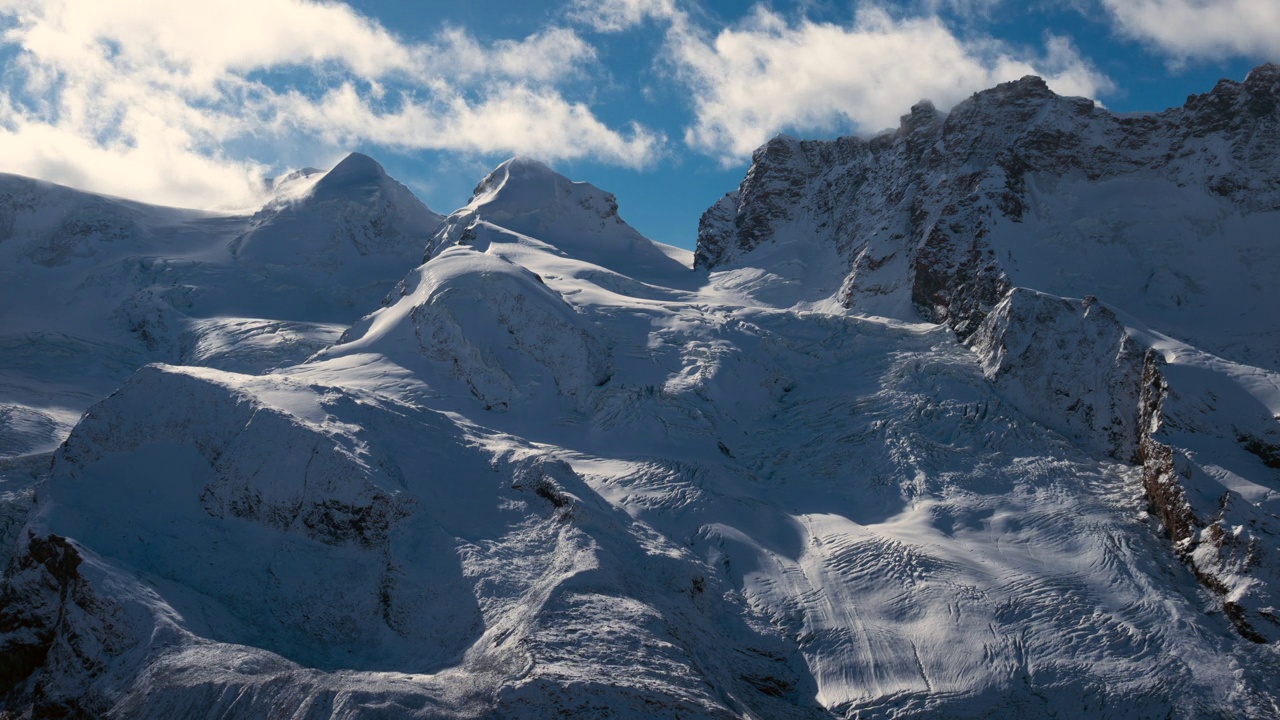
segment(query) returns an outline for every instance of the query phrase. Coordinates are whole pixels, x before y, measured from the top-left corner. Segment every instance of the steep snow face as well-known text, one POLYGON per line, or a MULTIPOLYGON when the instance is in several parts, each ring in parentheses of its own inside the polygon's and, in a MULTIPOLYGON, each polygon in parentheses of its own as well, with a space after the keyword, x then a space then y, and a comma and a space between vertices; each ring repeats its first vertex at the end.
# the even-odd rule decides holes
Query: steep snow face
POLYGON ((477 223, 488 223, 507 231, 543 242, 572 257, 629 273, 642 273, 655 270, 670 272, 678 263, 679 251, 650 242, 621 219, 615 197, 587 183, 571 181, 534 160, 516 158, 501 164, 476 187, 471 202, 448 218, 433 242, 434 249, 472 241, 477 223))
POLYGON ((216 711, 226 717, 836 717, 1272 717, 1280 704, 1280 655, 1264 629, 1274 566, 1247 553, 1251 536, 1267 544, 1275 497, 1250 465, 1270 440, 1218 456, 1214 443, 1236 441, 1197 428, 1249 418, 1272 376, 1220 360, 1152 331, 1095 298, 1077 302, 1021 289, 1002 298, 964 343, 949 326, 855 313, 829 298, 829 253, 799 232, 764 240, 741 258, 771 257, 771 264, 693 273, 690 254, 649 244, 598 211, 600 194, 526 162, 501 166, 434 237, 429 261, 408 274, 383 304, 306 362, 255 375, 192 367, 149 367, 89 412, 60 451, 13 551, 0 606, 1 691, 16 708, 153 719, 216 711), (1217 532, 1192 520, 1212 482, 1184 483, 1178 455, 1235 492, 1217 532), (1199 533, 1180 562, 1164 531, 1199 533), (1161 489, 1184 506, 1148 502, 1161 489), (1201 584, 1220 577, 1227 594, 1201 584))
POLYGON ((262 275, 267 283, 291 283, 291 290, 304 295, 293 302, 301 307, 337 306, 360 312, 377 303, 388 289, 389 282, 420 262, 428 240, 442 219, 419 202, 406 187, 386 175, 382 167, 369 157, 354 153, 317 179, 299 198, 288 192, 271 202, 250 220, 249 229, 232 241, 231 252, 245 273, 262 275))
POLYGON ((1039 78, 1030 77, 975 94, 944 117, 925 102, 913 108, 897 131, 866 141, 854 138, 808 143, 780 136, 759 150, 741 187, 707 212, 700 226, 697 264, 719 272, 774 267, 788 246, 807 253, 816 244, 838 256, 840 288, 827 287, 830 296, 858 312, 946 322, 966 337, 1011 286, 1021 286, 1070 297, 1092 295, 1179 339, 1233 360, 1280 371, 1280 344, 1243 309, 1276 306, 1280 292, 1270 278, 1277 250, 1274 229, 1280 218, 1280 68, 1264 64, 1239 83, 1224 81, 1208 94, 1190 97, 1186 106, 1143 117, 1116 116, 1084 99, 1056 97, 1039 78))
POLYGON ((160 360, 253 371, 301 360, 334 341, 343 329, 380 300, 406 271, 419 263, 428 240, 441 220, 368 158, 353 154, 328 173, 303 172, 277 180, 274 199, 250 217, 146 206, 12 176, 0 176, 0 414, 0 458, 49 451, 61 441, 84 409, 116 388, 129 374, 146 362, 160 360))
MULTIPOLYGON (((449 570, 415 553, 433 544, 431 529, 416 527, 409 548, 392 548, 391 537, 419 511, 400 491, 406 480, 397 463, 371 453, 364 434, 379 432, 377 411, 356 401, 277 381, 228 393, 226 377, 216 371, 176 371, 149 365, 113 398, 89 412, 58 457, 59 468, 48 488, 60 500, 51 510, 50 527, 139 571, 180 584, 187 593, 169 600, 183 617, 204 619, 215 639, 259 646, 314 667, 385 667, 415 672, 437 665, 460 651, 459 639, 476 623, 449 585, 449 570), (158 390, 179 404, 202 408, 199 417, 176 417, 137 411, 158 390), (391 632, 398 614, 427 617, 439 611, 446 616, 416 625, 417 631, 391 632), (338 422, 330 416, 335 402, 371 416, 338 422), (428 596, 419 578, 397 569, 407 564, 436 579, 428 596), (132 533, 168 546, 162 551, 119 540, 132 533), (341 578, 342 591, 335 598, 316 577, 341 578), (140 492, 153 502, 118 504, 122 496, 140 492), (299 453, 313 456, 300 473, 290 460, 299 453), (266 455, 244 450, 269 444, 277 451, 266 455), (204 547, 204 562, 190 563, 195 547, 204 547), (162 516, 154 512, 155 501, 170 507, 162 516), (117 505, 108 518, 99 514, 106 505, 117 505), (364 621, 381 615, 390 625, 364 621), (394 657, 411 657, 397 667, 394 657), (115 452, 106 457, 103 442, 115 452)), ((427 419, 426 431, 438 437, 421 459, 431 461, 433 478, 444 483, 488 468, 453 458, 444 433, 427 419)))
POLYGON ((254 377, 201 369, 150 366, 88 414, 59 453, 36 526, 49 537, 28 544, 7 584, 4 649, 9 658, 52 657, 34 679, 43 713, 61 707, 125 717, 173 717, 233 695, 242 698, 225 711, 245 718, 300 707, 326 707, 335 694, 351 696, 321 713, 471 716, 496 700, 533 718, 559 710, 592 714, 594 710, 664 717, 730 717, 726 704, 770 717, 809 716, 815 706, 762 693, 740 674, 793 688, 802 670, 788 666, 786 643, 773 636, 716 578, 710 578, 689 550, 660 537, 601 499, 573 468, 529 444, 470 436, 447 415, 371 393, 273 375, 254 377), (167 413, 152 406, 157 390, 169 398, 167 413), (63 553, 54 563, 47 545, 63 553))

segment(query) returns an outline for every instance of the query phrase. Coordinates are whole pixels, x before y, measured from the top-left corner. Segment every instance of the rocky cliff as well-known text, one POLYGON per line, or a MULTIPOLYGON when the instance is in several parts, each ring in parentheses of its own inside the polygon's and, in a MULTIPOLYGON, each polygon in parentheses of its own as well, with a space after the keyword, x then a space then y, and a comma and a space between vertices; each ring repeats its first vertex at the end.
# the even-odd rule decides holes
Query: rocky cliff
POLYGON ((1275 393, 1280 347, 1270 310, 1280 304, 1280 289, 1271 279, 1280 223, 1280 66, 1262 65, 1240 82, 1226 80, 1182 106, 1153 114, 1116 115, 1088 100, 1056 96, 1039 78, 1029 77, 977 93, 944 115, 924 101, 903 117, 899 128, 868 140, 802 141, 780 136, 758 150, 741 186, 703 214, 695 262, 699 267, 724 273, 776 262, 793 247, 825 245, 840 262, 840 289, 833 299, 854 312, 944 323, 979 354, 985 371, 1008 400, 1086 448, 1143 467, 1147 497, 1178 552, 1218 594, 1244 636, 1260 641, 1280 638, 1274 600, 1280 577, 1272 560, 1280 530, 1273 449, 1280 434, 1275 393))

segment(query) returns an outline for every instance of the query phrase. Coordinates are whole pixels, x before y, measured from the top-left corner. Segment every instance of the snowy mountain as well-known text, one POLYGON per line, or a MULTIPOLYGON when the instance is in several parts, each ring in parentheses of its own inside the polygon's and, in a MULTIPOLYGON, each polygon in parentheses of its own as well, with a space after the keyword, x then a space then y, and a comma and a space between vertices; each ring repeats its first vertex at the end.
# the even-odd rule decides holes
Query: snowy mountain
MULTIPOLYGON (((471 203, 439 222, 365 157, 280 181, 279 199, 252 217, 224 218, 137 206, 26 182, 36 207, 92 207, 96 234, 80 246, 29 218, 13 238, 44 238, 48 293, 107 285, 119 300, 41 311, 99 342, 136 349, 118 373, 160 356, 87 412, 51 456, 26 454, 1 468, 7 567, 0 590, 0 706, 19 716, 297 718, 509 717, 904 718, 1274 717, 1280 710, 1280 622, 1276 621, 1280 388, 1269 306, 1280 160, 1277 69, 1267 66, 1162 115, 1118 118, 1086 101, 1057 97, 1031 78, 980 93, 945 116, 919 104, 895 134, 822 143, 776 139, 760 150, 742 186, 704 216, 696 254, 652 243, 621 220, 614 196, 524 159, 503 163, 478 185, 471 203), (310 327, 294 355, 258 332, 232 335, 229 317, 310 327), (164 312, 116 311, 144 288, 164 312), (210 245, 176 261, 181 227, 210 245), (180 279, 159 292, 139 257, 180 279), (379 292, 374 281, 397 262, 401 271, 379 292)), ((45 383, 82 381, 66 367, 33 360, 45 383)), ((5 333, 34 334, 6 313, 5 333)))
POLYGON ((700 267, 725 268, 750 251, 750 267, 801 268, 800 257, 815 244, 833 249, 842 261, 822 278, 823 262, 803 265, 808 283, 775 269, 779 282, 794 281, 812 290, 830 279, 841 283, 839 301, 854 311, 945 322, 965 338, 1012 285, 1076 298, 1090 293, 1217 355, 1274 370, 1280 369, 1280 339, 1246 310, 1254 303, 1280 301, 1280 290, 1269 279, 1276 251, 1274 227, 1280 207, 1280 66, 1263 65, 1240 83, 1224 80, 1208 94, 1190 97, 1186 105, 1157 114, 1118 117, 1084 98, 1058 97, 1037 77, 1028 77, 978 93, 943 116, 925 101, 912 108, 897 131, 872 138, 817 142, 778 137, 759 150, 744 182, 702 217, 697 258, 700 267))
POLYGON ((778 286, 795 285, 797 295, 839 283, 838 303, 853 312, 944 323, 976 350, 998 390, 1031 418, 1074 439, 1080 446, 1144 467, 1147 493, 1176 546, 1206 584, 1220 592, 1243 635, 1266 641, 1280 640, 1280 566, 1264 549, 1276 547, 1280 454, 1280 336, 1273 330, 1280 289, 1274 282, 1280 222, 1280 67, 1264 64, 1239 83, 1223 80, 1210 92, 1160 114, 1118 117, 1081 98, 1058 97, 1033 76, 976 94, 944 117, 925 102, 915 106, 896 132, 865 141, 803 142, 780 136, 758 151, 743 185, 703 215, 696 262, 734 277, 757 294, 778 294, 778 286), (832 256, 812 262, 814 241, 832 256))
POLYGON ((278 179, 272 200, 252 215, 227 215, 147 206, 8 175, 0 176, 0 459, 56 448, 85 409, 111 392, 146 362, 162 361, 254 371, 299 361, 332 342, 348 325, 377 304, 409 268, 421 262, 423 245, 441 220, 369 158, 355 153, 328 172, 298 173, 278 179))

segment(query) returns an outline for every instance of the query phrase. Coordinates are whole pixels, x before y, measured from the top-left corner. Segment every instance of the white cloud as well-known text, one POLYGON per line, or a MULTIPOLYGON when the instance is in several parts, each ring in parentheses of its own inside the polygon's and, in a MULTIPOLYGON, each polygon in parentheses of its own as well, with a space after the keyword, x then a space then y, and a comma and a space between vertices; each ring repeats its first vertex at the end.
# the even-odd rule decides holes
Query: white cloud
POLYGON ((745 22, 709 37, 691 26, 686 17, 674 19, 667 42, 678 75, 693 88, 695 119, 684 138, 690 146, 731 160, 744 157, 778 131, 808 132, 853 129, 866 132, 897 125, 897 118, 918 100, 926 98, 945 109, 975 91, 1029 74, 1039 74, 1059 93, 1092 97, 1110 87, 1110 81, 1083 60, 1067 40, 1051 37, 1039 57, 1020 56, 992 39, 965 40, 958 37, 936 16, 896 18, 875 7, 860 11, 850 27, 803 19, 795 23, 759 5, 745 22))
POLYGON ((3 170, 113 195, 187 207, 244 207, 252 204, 261 192, 260 179, 265 168, 251 161, 234 161, 215 153, 204 154, 175 148, 153 138, 131 144, 102 144, 48 124, 25 123, 7 131, 0 131, 0 156, 3 170))
POLYGON ((658 154, 663 138, 634 124, 623 134, 607 128, 583 103, 570 103, 552 91, 532 89, 518 85, 495 86, 484 100, 475 103, 460 95, 445 98, 441 92, 430 105, 407 101, 395 111, 378 111, 370 107, 352 84, 345 84, 314 100, 294 92, 276 104, 278 131, 284 133, 290 127, 316 134, 330 145, 339 146, 359 141, 405 149, 492 153, 517 151, 545 158, 576 158, 588 156, 607 162, 635 166, 658 154), (566 139, 581 139, 582 146, 566 146, 566 139))
POLYGON ((1275 0, 1103 0, 1104 5, 1114 17, 1123 33, 1154 45, 1178 60, 1196 58, 1221 59, 1235 56, 1275 60, 1280 59, 1280 3, 1275 0))
POLYGON ((439 70, 449 72, 461 78, 473 79, 491 77, 553 82, 572 74, 584 63, 595 58, 595 49, 570 29, 553 27, 519 41, 499 41, 487 47, 482 45, 463 30, 454 28, 447 29, 442 33, 440 47, 432 52, 439 70))
POLYGON ((226 74, 287 65, 312 65, 333 61, 361 77, 379 77, 396 70, 411 70, 418 64, 421 53, 397 40, 390 33, 343 5, 314 3, 301 0, 225 0, 213 3, 166 2, 155 0, 2 0, 0 10, 16 18, 17 26, 6 33, 6 39, 19 44, 36 59, 64 71, 111 68, 130 70, 145 79, 171 83, 190 90, 211 93, 226 74))
POLYGON ((651 19, 662 20, 671 19, 679 13, 674 0, 573 0, 570 6, 570 18, 601 32, 615 32, 627 30, 651 19))
POLYGON ((595 50, 570 29, 552 27, 523 39, 483 43, 459 29, 444 29, 431 43, 409 43, 341 3, 306 0, 222 0, 210 4, 163 0, 0 0, 0 50, 17 50, 5 69, 6 85, 0 92, 0 169, 100 191, 163 203, 203 206, 250 203, 260 189, 262 167, 248 150, 230 158, 228 148, 296 146, 311 138, 327 145, 313 151, 329 157, 342 146, 369 143, 414 149, 438 149, 488 153, 531 153, 550 159, 589 157, 635 167, 656 158, 664 138, 637 126, 613 129, 598 120, 587 105, 567 99, 561 87, 595 63, 595 50))

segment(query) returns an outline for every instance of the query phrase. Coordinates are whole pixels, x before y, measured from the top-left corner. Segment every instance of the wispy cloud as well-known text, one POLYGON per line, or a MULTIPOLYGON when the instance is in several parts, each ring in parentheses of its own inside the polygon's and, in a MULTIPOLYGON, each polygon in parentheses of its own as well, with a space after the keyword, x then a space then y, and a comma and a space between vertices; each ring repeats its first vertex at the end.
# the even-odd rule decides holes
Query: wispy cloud
POLYGON ((8 91, 0 91, 0 168, 95 190, 166 203, 202 206, 248 203, 260 190, 261 165, 249 157, 228 155, 227 147, 291 142, 308 137, 335 148, 366 142, 404 148, 486 153, 533 153, 550 159, 588 157, 635 167, 653 161, 665 138, 635 124, 615 129, 598 120, 588 106, 567 97, 561 85, 595 63, 595 50, 571 29, 552 26, 523 39, 483 43, 462 29, 445 29, 429 43, 409 43, 343 4, 295 0, 225 0, 215 3, 174 3, 168 0, 0 0, 0 42, 15 54, 4 70, 8 91))
POLYGON ((928 98, 944 109, 975 91, 1029 74, 1041 75, 1059 93, 1092 97, 1112 87, 1110 81, 1083 59, 1067 39, 1051 36, 1039 52, 1019 52, 989 37, 960 38, 936 15, 897 17, 872 6, 859 11, 849 26, 790 19, 759 5, 742 24, 710 33, 695 26, 688 16, 677 13, 671 19, 667 49, 678 76, 693 90, 694 120, 684 135, 688 146, 732 160, 742 158, 778 131, 817 132, 848 129, 869 132, 896 125, 898 117, 917 100, 928 98))
POLYGON ((668 20, 683 14, 677 7, 675 0, 571 0, 569 7, 569 17, 575 22, 580 23, 601 32, 616 32, 628 30, 649 20, 668 20))

